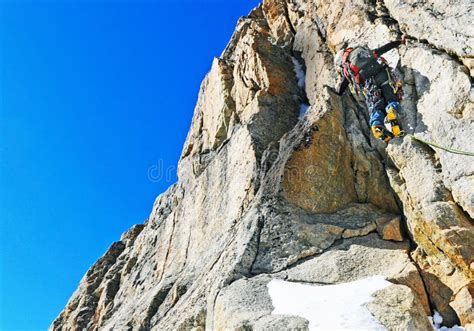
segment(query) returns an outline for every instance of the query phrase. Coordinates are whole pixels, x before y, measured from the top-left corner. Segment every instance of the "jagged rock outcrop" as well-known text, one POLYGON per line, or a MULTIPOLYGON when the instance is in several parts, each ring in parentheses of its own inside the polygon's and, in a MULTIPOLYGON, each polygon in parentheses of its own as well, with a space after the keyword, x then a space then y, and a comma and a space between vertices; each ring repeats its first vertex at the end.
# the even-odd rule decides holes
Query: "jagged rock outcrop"
POLYGON ((372 137, 367 124, 367 112, 361 100, 348 94, 338 97, 324 85, 334 86, 337 77, 332 64, 334 52, 344 44, 364 43, 374 48, 406 33, 411 37, 409 44, 385 56, 402 74, 405 82, 404 125, 410 133, 459 149, 472 149, 471 138, 474 134, 474 118, 472 2, 467 0, 448 5, 436 0, 421 3, 416 1, 368 0, 330 2, 302 0, 266 0, 238 23, 235 32, 221 57, 214 59, 211 69, 202 84, 190 131, 186 140, 178 169, 178 182, 157 198, 148 220, 125 233, 86 274, 65 308, 51 326, 51 330, 223 330, 308 328, 308 321, 298 316, 272 315, 272 303, 265 286, 274 278, 314 284, 335 284, 381 275, 395 285, 377 292, 367 308, 388 330, 431 327, 426 317, 436 308, 448 324, 474 324, 473 296, 474 290, 474 163, 472 158, 435 149, 406 137, 394 140, 386 146, 372 137))

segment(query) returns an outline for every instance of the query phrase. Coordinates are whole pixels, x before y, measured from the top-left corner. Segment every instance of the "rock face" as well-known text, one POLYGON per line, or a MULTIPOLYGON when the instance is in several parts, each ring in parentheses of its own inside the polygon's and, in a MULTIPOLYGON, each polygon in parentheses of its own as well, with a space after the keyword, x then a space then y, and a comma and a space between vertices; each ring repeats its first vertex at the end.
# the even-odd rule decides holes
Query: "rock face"
POLYGON ((308 329, 308 321, 298 316, 272 315, 273 307, 265 285, 273 278, 316 284, 336 284, 379 275, 395 284, 376 293, 367 308, 388 330, 430 328, 427 317, 435 309, 441 313, 446 325, 474 323, 473 295, 474 291, 474 158, 432 148, 408 137, 391 141, 387 146, 371 137, 367 122, 367 112, 362 101, 348 93, 340 98, 324 85, 334 86, 337 76, 332 64, 334 53, 345 44, 367 43, 369 47, 377 47, 406 33, 411 37, 408 44, 390 52, 386 57, 404 76, 403 124, 409 133, 456 149, 473 150, 474 120, 473 57, 473 4, 469 0, 446 3, 441 1, 343 0, 337 2, 300 0, 266 0, 238 22, 235 32, 221 57, 214 59, 211 69, 202 84, 191 128, 184 146, 178 170, 179 181, 158 197, 148 220, 126 232, 89 270, 62 312, 51 325, 51 330, 222 330, 308 329))

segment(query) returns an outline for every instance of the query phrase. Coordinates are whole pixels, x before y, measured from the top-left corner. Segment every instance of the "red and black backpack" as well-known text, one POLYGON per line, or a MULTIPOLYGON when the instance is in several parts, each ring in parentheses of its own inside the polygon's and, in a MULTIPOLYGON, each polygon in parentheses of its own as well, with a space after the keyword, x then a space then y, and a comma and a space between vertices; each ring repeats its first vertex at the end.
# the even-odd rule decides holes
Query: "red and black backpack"
POLYGON ((354 85, 358 85, 364 82, 365 79, 377 73, 386 66, 386 60, 382 57, 380 57, 374 52, 368 48, 363 46, 358 46, 354 48, 350 47, 345 50, 342 57, 342 63, 343 73, 346 79, 354 85))

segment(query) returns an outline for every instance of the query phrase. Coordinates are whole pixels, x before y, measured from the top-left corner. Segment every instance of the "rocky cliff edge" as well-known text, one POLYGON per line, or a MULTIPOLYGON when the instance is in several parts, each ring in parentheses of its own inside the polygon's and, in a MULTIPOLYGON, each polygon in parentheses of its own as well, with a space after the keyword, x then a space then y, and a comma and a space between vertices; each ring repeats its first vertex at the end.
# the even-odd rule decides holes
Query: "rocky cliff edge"
POLYGON ((367 124, 367 112, 362 101, 346 93, 341 99, 324 85, 335 86, 336 74, 332 65, 334 53, 345 44, 362 43, 377 47, 406 33, 410 38, 408 44, 388 53, 386 59, 400 71, 404 78, 403 123, 409 133, 454 148, 472 150, 474 131, 474 91, 472 84, 474 49, 473 3, 469 0, 439 1, 356 0, 348 1, 265 0, 247 16, 240 19, 228 45, 220 57, 215 59, 202 84, 192 123, 179 164, 178 182, 157 198, 148 220, 126 232, 88 271, 64 309, 51 326, 51 330, 255 330, 295 328, 308 329, 308 321, 300 317, 272 314, 272 302, 266 288, 272 278, 317 285, 344 283, 376 275, 383 276, 394 285, 377 292, 375 301, 366 307, 384 327, 391 330, 432 328, 426 317, 439 310, 446 325, 460 324, 468 328, 474 324, 473 294, 474 210, 474 158, 429 147, 408 137, 391 141, 388 146, 373 139, 367 124))

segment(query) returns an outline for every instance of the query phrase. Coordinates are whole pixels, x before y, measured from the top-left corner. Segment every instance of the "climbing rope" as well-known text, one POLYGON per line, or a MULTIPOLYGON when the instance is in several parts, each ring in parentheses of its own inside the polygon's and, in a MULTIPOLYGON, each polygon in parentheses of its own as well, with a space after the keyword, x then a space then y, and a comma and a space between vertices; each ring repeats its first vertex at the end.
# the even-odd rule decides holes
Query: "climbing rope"
POLYGON ((424 144, 429 145, 433 147, 438 148, 451 153, 464 155, 469 156, 474 156, 474 152, 471 152, 459 150, 451 148, 448 148, 432 142, 424 140, 411 134, 407 134, 408 137, 409 135, 411 139, 418 141, 424 144))

